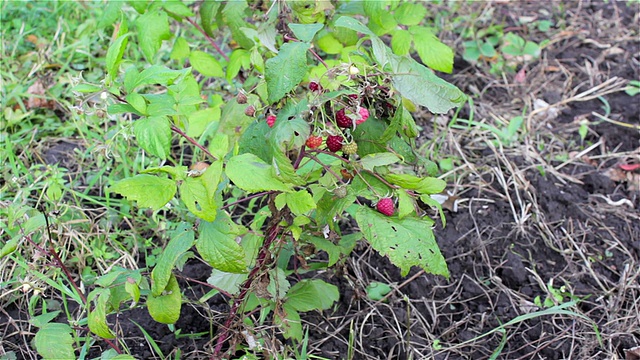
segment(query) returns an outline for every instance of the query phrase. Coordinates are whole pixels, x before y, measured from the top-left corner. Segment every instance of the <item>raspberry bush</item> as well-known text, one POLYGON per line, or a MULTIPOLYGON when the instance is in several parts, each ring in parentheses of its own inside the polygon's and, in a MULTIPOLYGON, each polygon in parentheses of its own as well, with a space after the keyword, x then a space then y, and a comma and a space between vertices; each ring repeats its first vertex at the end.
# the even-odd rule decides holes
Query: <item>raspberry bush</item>
POLYGON ((116 275, 131 279, 125 283, 105 280, 87 297, 93 304, 87 320, 91 332, 107 340, 115 337, 106 320, 107 313, 118 311, 124 294, 143 299, 152 317, 162 323, 172 324, 178 320, 183 299, 174 271, 183 258, 195 252, 211 266, 210 283, 230 300, 230 312, 226 321, 218 325, 213 359, 228 351, 229 330, 241 325, 242 315, 257 309, 269 313, 288 339, 298 342, 304 337, 298 313, 330 308, 340 295, 336 287, 320 280, 299 280, 284 276, 300 270, 286 267, 295 256, 304 264, 315 257, 287 249, 313 248, 329 253, 325 268, 348 256, 356 241, 365 241, 400 268, 405 276, 414 265, 436 275, 449 276, 432 231, 433 222, 417 204, 418 200, 434 205, 429 195, 441 192, 446 184, 435 177, 435 165, 415 151, 414 140, 419 131, 410 112, 420 105, 435 113, 446 113, 466 100, 460 90, 436 76, 432 70, 451 72, 454 54, 435 35, 404 44, 396 29, 403 27, 429 32, 411 10, 425 5, 394 0, 356 3, 302 1, 250 2, 243 1, 186 3, 174 2, 131 2, 135 12, 118 2, 109 5, 116 21, 113 40, 107 52, 104 83, 77 87, 78 91, 100 88, 107 96, 109 120, 120 122, 154 163, 142 172, 110 184, 107 190, 153 212, 172 211, 182 221, 168 231, 169 241, 148 276, 132 276, 124 269, 116 275), (170 28, 179 24, 199 33, 204 41, 194 45, 170 28), (409 56, 412 43, 421 49, 437 44, 422 60, 426 66, 409 56), (142 68, 126 60, 134 52, 142 53, 149 63, 142 68), (353 216, 359 228, 341 228, 337 220, 353 216), (238 221, 238 212, 251 211, 250 221, 238 221), (393 49, 384 44, 381 36, 393 36, 393 49), (227 30, 234 44, 221 44, 227 30), (221 95, 230 87, 236 95, 221 95), (171 67, 159 63, 172 58, 171 67), (197 172, 188 165, 200 163, 197 172))

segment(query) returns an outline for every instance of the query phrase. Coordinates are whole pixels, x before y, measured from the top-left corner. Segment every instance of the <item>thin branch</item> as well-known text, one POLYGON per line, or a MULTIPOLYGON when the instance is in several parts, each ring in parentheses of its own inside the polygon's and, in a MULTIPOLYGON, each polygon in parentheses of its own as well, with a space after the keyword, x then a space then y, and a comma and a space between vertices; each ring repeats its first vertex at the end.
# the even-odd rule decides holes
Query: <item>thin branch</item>
POLYGON ((175 132, 184 138, 189 142, 200 149, 204 152, 215 161, 219 159, 210 153, 204 146, 200 144, 194 139, 189 136, 176 126, 175 125, 171 125, 171 130, 175 132))
POLYGON ((192 25, 200 32, 201 32, 210 43, 228 63, 230 59, 215 42, 204 30, 201 26, 191 19, 187 17, 185 19, 192 25))

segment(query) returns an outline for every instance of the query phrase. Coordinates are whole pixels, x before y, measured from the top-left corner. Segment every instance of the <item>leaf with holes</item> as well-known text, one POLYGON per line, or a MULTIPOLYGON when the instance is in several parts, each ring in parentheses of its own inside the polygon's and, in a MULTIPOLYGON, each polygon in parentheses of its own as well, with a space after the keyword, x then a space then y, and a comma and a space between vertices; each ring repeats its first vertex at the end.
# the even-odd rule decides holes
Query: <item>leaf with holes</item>
POLYGON ((449 274, 445 260, 438 247, 432 229, 433 221, 427 218, 406 217, 402 219, 385 216, 367 207, 360 207, 356 213, 356 220, 360 229, 371 246, 382 255, 388 256, 392 263, 400 268, 402 276, 407 276, 412 266, 418 266, 430 273, 444 276, 448 278, 449 274))

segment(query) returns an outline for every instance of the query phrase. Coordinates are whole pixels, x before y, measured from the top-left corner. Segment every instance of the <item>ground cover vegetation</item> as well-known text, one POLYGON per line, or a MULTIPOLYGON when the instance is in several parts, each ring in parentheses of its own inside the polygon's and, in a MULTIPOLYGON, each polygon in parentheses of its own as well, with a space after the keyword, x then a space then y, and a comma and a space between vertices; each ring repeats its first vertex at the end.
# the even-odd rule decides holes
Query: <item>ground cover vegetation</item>
POLYGON ((527 3, 439 1, 246 1, 15 2, 2 2, 1 238, 0 271, 0 358, 239 358, 440 358, 627 358, 640 357, 640 263, 640 132, 638 2, 527 3))

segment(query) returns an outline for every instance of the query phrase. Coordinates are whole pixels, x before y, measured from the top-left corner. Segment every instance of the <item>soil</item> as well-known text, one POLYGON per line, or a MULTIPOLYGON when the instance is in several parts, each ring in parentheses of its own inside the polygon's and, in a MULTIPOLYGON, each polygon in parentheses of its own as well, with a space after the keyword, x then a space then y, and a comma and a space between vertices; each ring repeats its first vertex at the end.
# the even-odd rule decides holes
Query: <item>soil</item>
MULTIPOLYGON (((366 246, 359 247, 338 271, 317 275, 339 287, 341 298, 331 311, 305 313, 301 319, 309 331, 309 353, 331 359, 345 358, 350 350, 354 359, 486 359, 498 352, 501 359, 586 359, 625 358, 624 350, 640 346, 640 319, 638 315, 640 252, 640 195, 607 173, 640 147, 640 104, 623 92, 613 92, 598 99, 565 103, 557 117, 535 125, 536 136, 552 145, 560 138, 562 150, 579 152, 581 144, 603 143, 587 154, 591 161, 576 161, 558 168, 566 159, 556 159, 541 150, 540 157, 531 157, 520 145, 500 151, 486 142, 478 142, 474 134, 455 132, 450 134, 463 146, 462 153, 475 169, 460 171, 457 188, 461 208, 456 212, 446 211, 447 224, 436 228, 436 238, 449 267, 450 279, 421 273, 417 268, 404 278, 396 267, 366 246), (383 302, 368 300, 364 286, 374 281, 396 285, 396 290, 383 302), (567 313, 544 314, 511 323, 537 311, 574 300, 578 303, 567 313), (577 135, 579 121, 587 116, 592 123, 584 140, 577 135), (591 116, 592 111, 635 127, 625 127, 591 116), (620 205, 613 204, 620 199, 628 201, 620 205), (503 331, 493 331, 508 322, 503 331), (547 298, 550 306, 541 306, 547 298), (541 168, 541 158, 548 164, 541 168)), ((601 27, 605 19, 617 18, 616 26, 627 28, 638 25, 637 11, 618 2, 601 3, 585 1, 564 4, 582 32, 559 40, 544 50, 544 61, 529 64, 529 77, 535 77, 544 67, 562 65, 573 75, 569 78, 552 72, 546 85, 520 93, 539 97, 552 104, 569 97, 565 89, 584 91, 609 78, 640 79, 640 40, 621 39, 601 27), (601 56, 612 45, 624 51, 601 56), (593 44, 611 44, 606 50, 593 44)), ((183 306, 181 316, 174 328, 182 334, 177 338, 168 326, 155 323, 144 309, 132 309, 108 319, 137 358, 146 359, 156 356, 133 320, 147 331, 165 356, 179 351, 188 358, 207 358, 214 344, 211 340, 229 308, 226 298, 216 294, 203 307, 195 301, 211 290, 204 285, 211 269, 193 258, 178 275, 189 302, 183 306)), ((5 351, 21 352, 10 344, 20 344, 31 334, 19 334, 7 325, 2 342, 5 351)), ((498 108, 510 90, 497 88, 484 94, 485 108, 498 108)), ((0 323, 28 320, 28 315, 11 306, 0 313, 0 323)), ((466 77, 450 77, 462 90, 482 80, 466 77)), ((522 3, 522 14, 538 14, 540 3, 522 3)), ((467 62, 456 60, 457 73, 469 74, 474 71, 467 62)), ((98 340, 89 355, 97 356, 109 347, 98 340)), ((426 118, 421 125, 427 130, 434 127, 426 118)), ((434 138, 443 134, 431 133, 428 137, 434 138)))

